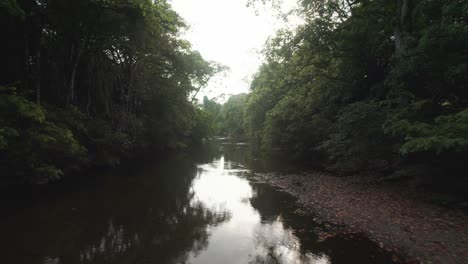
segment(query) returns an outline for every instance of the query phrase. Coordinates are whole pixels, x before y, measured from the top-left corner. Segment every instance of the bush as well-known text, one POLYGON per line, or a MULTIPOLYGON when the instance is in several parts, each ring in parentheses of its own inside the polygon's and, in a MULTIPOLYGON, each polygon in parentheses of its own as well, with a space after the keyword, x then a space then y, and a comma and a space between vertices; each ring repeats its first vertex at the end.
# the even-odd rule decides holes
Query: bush
POLYGON ((58 179, 63 175, 65 171, 76 168, 86 161, 86 154, 87 150, 77 141, 70 129, 58 125, 47 120, 46 110, 41 106, 27 99, 23 96, 17 94, 15 88, 10 88, 0 87, 0 154, 1 158, 0 169, 4 172, 1 180, 8 182, 27 182, 42 183, 58 179))

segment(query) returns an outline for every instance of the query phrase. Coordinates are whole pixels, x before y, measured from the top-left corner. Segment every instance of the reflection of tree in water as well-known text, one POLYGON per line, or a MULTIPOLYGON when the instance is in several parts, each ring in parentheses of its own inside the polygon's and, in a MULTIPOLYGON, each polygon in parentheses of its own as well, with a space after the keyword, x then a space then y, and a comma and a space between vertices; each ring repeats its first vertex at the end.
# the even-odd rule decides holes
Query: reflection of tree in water
MULTIPOLYGON (((280 216, 290 219, 295 216, 293 212, 296 208, 295 203, 295 199, 291 196, 283 192, 279 192, 269 185, 263 184, 251 183, 253 194, 250 200, 251 205, 260 212, 261 217, 263 221, 270 221, 275 219, 280 216)), ((285 224, 289 224, 289 222, 285 222, 285 224)))
POLYGON ((248 263, 251 264, 327 264, 331 263, 326 255, 318 256, 309 253, 302 255, 297 252, 286 248, 282 246, 272 246, 267 248, 265 253, 254 256, 248 263))
POLYGON ((197 162, 201 164, 211 163, 214 160, 219 160, 223 155, 227 162, 228 162, 233 166, 228 169, 237 169, 246 167, 246 166, 250 168, 251 163, 253 162, 253 158, 250 151, 249 147, 243 143, 239 143, 230 139, 226 139, 224 140, 213 140, 208 142, 201 148, 196 150, 197 162))
POLYGON ((262 220, 267 229, 261 230, 257 232, 256 247, 260 249, 256 256, 252 258, 251 263, 330 263, 338 264, 341 263, 349 263, 351 259, 353 263, 393 263, 390 256, 384 252, 376 245, 363 237, 355 236, 352 238, 344 236, 339 236, 319 242, 317 232, 321 232, 326 231, 326 227, 315 222, 311 216, 294 214, 296 210, 295 199, 288 194, 276 191, 270 186, 263 184, 251 184, 253 191, 253 195, 250 201, 252 206, 259 211, 262 220), (276 240, 271 238, 272 234, 276 236, 276 240))
POLYGON ((214 160, 218 159, 222 156, 224 156, 226 161, 233 163, 233 168, 237 169, 238 167, 247 168, 255 172, 278 171, 291 171, 295 168, 294 164, 288 163, 284 157, 270 157, 269 155, 265 156, 255 152, 247 143, 237 141, 236 139, 214 139, 209 141, 203 146, 194 150, 195 155, 198 163, 209 163, 214 160))
MULTIPOLYGON (((256 234, 255 242, 256 248, 256 255, 251 258, 250 263, 279 263, 283 264, 308 263, 329 263, 327 258, 321 251, 314 254, 302 245, 302 241, 296 235, 293 231, 300 228, 299 223, 294 224, 294 216, 292 212, 294 211, 294 199, 287 194, 276 191, 270 186, 262 184, 252 184, 253 195, 250 201, 251 205, 260 212, 262 223, 255 232, 256 234)), ((309 229, 314 226, 309 223, 309 229)))
POLYGON ((240 164, 244 165, 249 164, 249 163, 251 159, 250 155, 248 155, 248 147, 243 145, 238 145, 235 143, 227 143, 223 145, 222 146, 222 151, 224 155, 225 159, 225 160, 235 162, 236 164, 240 164))
MULTIPOLYGON (((192 189, 192 183, 197 173, 197 167, 185 157, 181 160, 171 160, 143 167, 132 163, 126 171, 123 166, 116 174, 81 182, 77 182, 56 188, 50 188, 51 193, 50 197, 17 211, 11 216, 7 214, 7 219, 0 219, 0 246, 2 263, 29 264, 46 264, 136 263, 140 264, 159 263, 186 263, 189 258, 207 248, 210 227, 229 220, 230 216, 222 205, 211 207, 198 201, 192 189)), ((265 185, 252 184, 253 196, 250 200, 251 205, 258 211, 262 222, 256 231, 255 247, 257 251, 251 257, 251 263, 307 263, 311 259, 322 264, 325 259, 316 257, 326 254, 332 263, 349 263, 349 258, 357 263, 387 263, 379 260, 370 262, 365 258, 376 253, 369 245, 354 246, 355 242, 341 239, 331 239, 321 243, 316 242, 316 236, 312 231, 316 225, 310 218, 294 214, 294 199, 265 185)), ((231 149, 217 146, 212 153, 200 158, 219 157, 219 163, 209 165, 230 169, 242 161, 242 149, 231 149)))
MULTIPOLYGON (((195 254, 207 246, 208 234, 206 230, 207 225, 212 225, 227 220, 225 215, 209 211, 200 204, 193 207, 186 207, 182 211, 165 215, 160 215, 149 213, 147 220, 154 220, 149 222, 141 221, 142 227, 138 230, 132 229, 124 225, 115 226, 111 219, 106 235, 92 244, 85 246, 80 252, 81 263, 169 263, 182 262, 188 257, 187 252, 194 252, 195 254)), ((67 260, 63 263, 69 263, 67 260)), ((165 213, 161 211, 157 213, 165 213)))
POLYGON ((213 140, 209 140, 204 144, 203 145, 196 148, 191 149, 191 154, 190 156, 195 158, 195 162, 200 164, 204 164, 209 163, 214 160, 219 159, 222 155, 222 149, 220 145, 218 142, 213 140))
POLYGON ((168 161, 164 166, 156 165, 149 168, 142 168, 139 172, 131 171, 132 175, 114 176, 103 182, 101 186, 92 190, 86 187, 72 193, 63 200, 53 201, 39 208, 14 217, 22 224, 15 224, 15 229, 6 231, 6 236, 0 239, 0 246, 4 247, 17 248, 13 252, 5 254, 7 263, 83 263, 184 263, 189 252, 198 252, 206 247, 208 238, 207 227, 227 220, 229 215, 206 208, 200 203, 193 201, 194 195, 190 189, 192 180, 196 174, 196 167, 188 162, 168 161), (39 216, 33 219, 24 214, 39 216), (23 252, 17 255, 22 248, 23 252))
POLYGON ((244 143, 234 142, 227 141, 222 143, 222 147, 220 149, 224 155, 225 159, 229 161, 232 161, 255 172, 268 172, 272 171, 279 172, 289 172, 297 170, 297 164, 289 163, 285 157, 260 154, 254 151, 249 145, 244 143))

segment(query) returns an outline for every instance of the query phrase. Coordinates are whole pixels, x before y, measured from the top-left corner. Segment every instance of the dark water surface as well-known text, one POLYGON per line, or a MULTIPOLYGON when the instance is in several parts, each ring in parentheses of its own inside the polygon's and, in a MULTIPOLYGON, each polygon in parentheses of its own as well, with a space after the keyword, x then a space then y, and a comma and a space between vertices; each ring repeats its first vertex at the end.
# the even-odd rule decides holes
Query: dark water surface
POLYGON ((196 153, 196 162, 193 157, 172 158, 162 162, 143 162, 83 179, 72 179, 36 190, 33 195, 13 190, 3 190, 2 217, 0 221, 0 263, 17 264, 132 263, 136 264, 179 263, 221 264, 244 263, 392 263, 391 258, 367 239, 356 237, 336 237, 318 243, 317 234, 327 228, 313 222, 312 217, 295 214, 296 206, 292 197, 268 186, 249 181, 249 175, 262 167, 249 154, 247 145, 226 143, 214 145, 212 151, 196 153))

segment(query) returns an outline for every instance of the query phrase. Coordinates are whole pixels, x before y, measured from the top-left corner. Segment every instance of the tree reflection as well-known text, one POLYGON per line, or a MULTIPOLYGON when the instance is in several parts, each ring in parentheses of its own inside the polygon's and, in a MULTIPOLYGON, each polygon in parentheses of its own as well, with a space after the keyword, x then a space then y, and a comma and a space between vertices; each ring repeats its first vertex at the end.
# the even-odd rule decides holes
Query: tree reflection
POLYGON ((266 185, 249 183, 245 176, 249 171, 243 167, 249 157, 241 154, 247 149, 217 145, 210 153, 201 154, 196 158, 211 162, 198 165, 187 156, 153 164, 149 162, 134 163, 113 172, 84 182, 76 182, 50 190, 50 197, 15 212, 0 222, 0 251, 1 263, 30 264, 101 264, 114 263, 118 264, 181 263, 290 263, 349 263, 350 259, 357 263, 389 263, 368 240, 349 239, 338 237, 318 243, 315 230, 324 231, 323 227, 315 222, 312 217, 295 214, 295 199, 266 185))
POLYGON ((193 179, 196 174, 196 165, 180 158, 146 168, 141 168, 139 172, 132 171, 132 175, 114 175, 103 182, 101 187, 91 190, 87 187, 77 191, 64 200, 50 201, 45 205, 12 217, 6 225, 15 227, 4 231, 0 243, 3 249, 14 249, 2 255, 8 263, 71 263, 184 263, 190 251, 195 254, 206 247, 208 239, 207 226, 216 225, 229 219, 229 215, 214 208, 206 208, 202 203, 195 201, 191 185, 193 179))
POLYGON ((251 183, 254 193, 250 201, 251 205, 259 212, 264 223, 257 232, 257 237, 255 240, 257 250, 257 254, 253 257, 251 263, 279 263, 284 264, 307 263, 314 263, 319 264, 332 263, 336 264, 343 263, 350 263, 350 259, 354 263, 393 263, 389 255, 378 248, 379 247, 367 239, 358 235, 352 237, 342 236, 338 236, 322 241, 318 241, 318 232, 327 232, 328 228, 315 222, 312 216, 302 215, 295 214, 297 208, 295 204, 295 199, 288 194, 276 191, 270 185, 251 183))

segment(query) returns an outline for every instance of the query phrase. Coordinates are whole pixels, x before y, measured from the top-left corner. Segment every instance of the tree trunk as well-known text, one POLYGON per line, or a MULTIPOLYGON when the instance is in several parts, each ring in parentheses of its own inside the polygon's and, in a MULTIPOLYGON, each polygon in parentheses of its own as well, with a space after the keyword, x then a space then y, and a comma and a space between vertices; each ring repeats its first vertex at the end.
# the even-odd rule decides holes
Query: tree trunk
POLYGON ((23 86, 25 89, 29 89, 29 85, 30 73, 30 64, 29 59, 30 61, 29 50, 29 46, 30 46, 28 34, 26 31, 24 38, 24 81, 23 86))
POLYGON ((403 52, 405 48, 405 43, 404 38, 406 37, 403 35, 410 33, 412 29, 412 20, 409 14, 411 14, 415 4, 408 0, 396 0, 396 5, 397 5, 395 25, 394 29, 395 45, 395 56, 400 57, 403 52))
MULTIPOLYGON (((79 64, 83 50, 82 45, 78 44, 76 55, 73 62, 71 71, 70 75, 69 86, 68 91, 69 89, 69 98, 67 104, 67 105, 72 104, 75 102, 75 84, 76 74, 79 64)), ((73 47, 72 45, 72 49, 73 51, 73 47)))
POLYGON ((88 85, 87 98, 87 104, 86 108, 87 116, 90 116, 90 112, 91 100, 91 94, 90 89, 91 85, 88 85))
POLYGON ((36 103, 40 105, 41 101, 41 47, 38 47, 36 54, 36 58, 35 77, 35 85, 36 99, 36 103))
POLYGON ((72 68, 70 78, 69 90, 70 102, 71 103, 73 104, 75 100, 75 83, 76 73, 78 65, 80 55, 77 55, 77 57, 74 62, 72 68))
POLYGON ((403 2, 403 0, 396 0, 396 16, 394 28, 395 48, 395 55, 396 57, 400 57, 401 53, 401 37, 402 39, 401 25, 400 21, 403 2))

